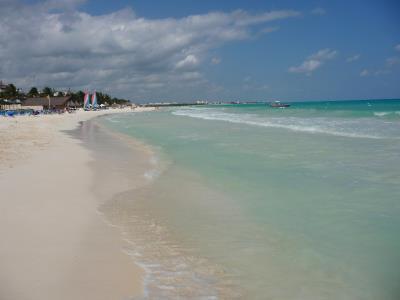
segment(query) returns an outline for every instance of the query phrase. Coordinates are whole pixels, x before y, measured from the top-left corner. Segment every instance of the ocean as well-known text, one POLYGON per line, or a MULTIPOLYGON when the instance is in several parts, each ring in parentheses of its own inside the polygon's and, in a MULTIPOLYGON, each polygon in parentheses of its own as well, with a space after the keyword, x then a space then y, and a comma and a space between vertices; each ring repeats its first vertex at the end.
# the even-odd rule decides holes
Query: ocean
MULTIPOLYGON (((117 159, 119 172, 133 184, 99 208, 107 221, 120 228, 129 246, 124 250, 146 270, 145 296, 149 298, 186 299, 400 299, 400 100, 370 100, 365 101, 298 102, 285 109, 271 108, 264 104, 218 105, 167 108, 152 112, 109 115, 96 120, 92 126, 118 134, 118 138, 109 136, 107 150, 100 147, 93 150, 114 152, 110 160, 117 159), (143 146, 146 155, 118 149, 131 138, 143 146), (128 161, 140 157, 140 168, 128 161)), ((97 135, 97 145, 102 144, 101 135, 97 135)))

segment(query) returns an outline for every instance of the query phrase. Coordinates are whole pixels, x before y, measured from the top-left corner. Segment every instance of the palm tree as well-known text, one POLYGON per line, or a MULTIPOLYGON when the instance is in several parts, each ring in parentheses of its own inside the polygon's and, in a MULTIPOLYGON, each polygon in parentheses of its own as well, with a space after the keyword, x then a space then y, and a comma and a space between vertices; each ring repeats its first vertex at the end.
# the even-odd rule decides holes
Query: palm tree
POLYGON ((39 95, 39 93, 36 87, 32 87, 28 93, 29 96, 34 97, 39 95))
POLYGON ((52 96, 53 92, 51 88, 49 87, 45 87, 44 89, 43 87, 42 94, 43 94, 47 96, 47 95, 52 96))
POLYGON ((8 97, 16 97, 18 94, 16 87, 12 84, 8 84, 6 88, 4 94, 8 97))

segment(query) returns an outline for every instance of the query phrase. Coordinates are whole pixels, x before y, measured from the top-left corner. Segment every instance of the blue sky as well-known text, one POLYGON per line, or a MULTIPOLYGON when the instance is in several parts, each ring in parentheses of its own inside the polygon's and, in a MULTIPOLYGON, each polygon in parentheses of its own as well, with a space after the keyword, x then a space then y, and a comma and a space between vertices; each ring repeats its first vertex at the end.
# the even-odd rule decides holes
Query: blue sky
POLYGON ((3 32, 0 41, 0 56, 13 63, 0 66, 0 77, 24 86, 49 84, 59 88, 93 88, 138 101, 153 100, 192 100, 196 99, 261 100, 279 99, 292 101, 299 100, 400 98, 400 1, 187 1, 182 0, 130 1, 125 0, 103 1, 54 1, 5 1, 7 15, 14 16, 34 13, 42 17, 30 19, 26 29, 23 24, 6 24, 10 30, 3 32), (12 40, 30 31, 36 38, 26 51, 22 51, 20 41, 12 40), (17 51, 26 58, 22 67, 17 51), (18 51, 8 45, 19 46, 18 51))

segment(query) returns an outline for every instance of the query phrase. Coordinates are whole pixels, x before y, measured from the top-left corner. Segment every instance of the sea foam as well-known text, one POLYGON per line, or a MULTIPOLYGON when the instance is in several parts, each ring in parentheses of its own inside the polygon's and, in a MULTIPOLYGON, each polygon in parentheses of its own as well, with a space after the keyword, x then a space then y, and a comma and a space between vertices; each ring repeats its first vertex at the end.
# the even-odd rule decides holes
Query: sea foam
POLYGON ((193 109, 180 109, 171 113, 178 116, 183 116, 207 120, 211 120, 222 121, 240 124, 263 127, 278 128, 313 134, 325 134, 344 137, 355 138, 383 139, 388 138, 398 138, 398 131, 400 127, 398 123, 394 124, 397 129, 393 128, 392 124, 385 122, 380 122, 376 120, 366 118, 352 119, 339 118, 319 117, 314 117, 310 118, 289 116, 276 117, 264 116, 246 113, 237 114, 218 111, 216 110, 191 108, 193 109))

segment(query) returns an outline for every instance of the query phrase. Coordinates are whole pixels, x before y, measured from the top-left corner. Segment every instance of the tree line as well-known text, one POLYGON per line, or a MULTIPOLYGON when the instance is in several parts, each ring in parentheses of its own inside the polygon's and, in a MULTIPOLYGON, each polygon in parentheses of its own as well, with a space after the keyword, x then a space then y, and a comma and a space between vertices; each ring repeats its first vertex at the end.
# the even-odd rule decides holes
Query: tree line
MULTIPOLYGON (((67 96, 71 96, 72 100, 81 104, 83 104, 84 98, 84 92, 80 90, 73 92, 75 91, 60 92, 54 89, 49 87, 44 87, 41 91, 36 87, 31 88, 28 93, 24 93, 13 84, 8 84, 2 92, 0 92, 0 100, 5 99, 18 99, 23 100, 29 97, 40 97, 53 96, 59 94, 67 96)), ((115 104, 113 103, 121 104, 125 104, 129 102, 129 100, 113 97, 105 93, 100 92, 96 92, 98 104, 115 104)))

